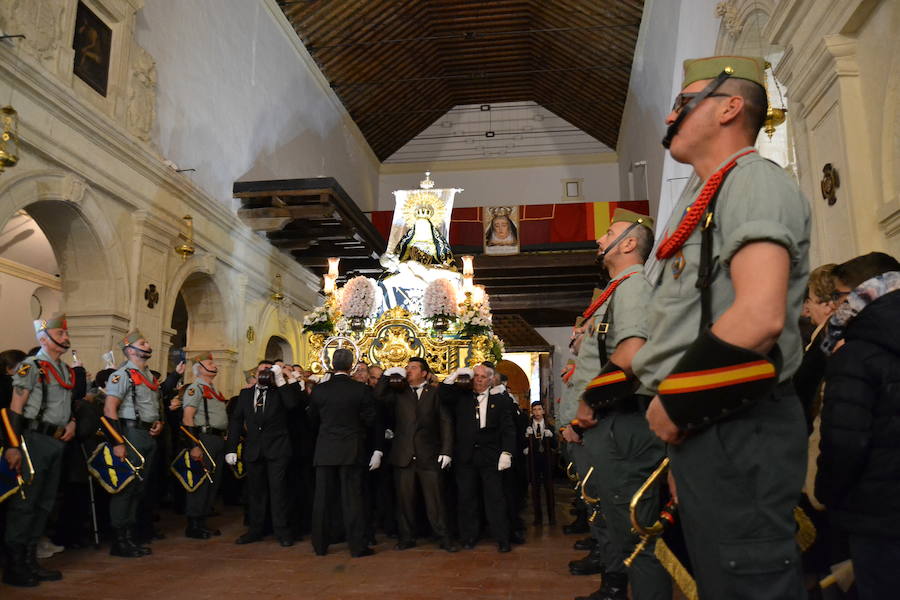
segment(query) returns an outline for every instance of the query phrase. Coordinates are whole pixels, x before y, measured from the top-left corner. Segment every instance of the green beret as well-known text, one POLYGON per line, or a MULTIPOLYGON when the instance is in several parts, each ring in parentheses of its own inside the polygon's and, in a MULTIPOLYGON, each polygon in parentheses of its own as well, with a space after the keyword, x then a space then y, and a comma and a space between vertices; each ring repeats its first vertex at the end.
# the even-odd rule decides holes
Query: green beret
POLYGON ((640 214, 636 212, 621 208, 616 208, 610 223, 620 222, 637 223, 645 226, 652 232, 653 230, 654 220, 648 216, 640 214))
POLYGON ((765 73, 766 63, 763 58, 740 56, 718 56, 712 57, 685 60, 683 64, 684 74, 682 89, 697 81, 714 79, 723 71, 729 72, 730 77, 748 80, 765 87, 765 73))
POLYGON ((138 330, 136 329, 131 331, 127 334, 123 338, 119 344, 120 348, 124 351, 125 347, 126 347, 135 343, 140 339, 146 339, 144 335, 138 330))
POLYGON ((36 335, 43 331, 51 329, 63 329, 67 330, 67 323, 65 314, 57 314, 47 319, 41 320, 35 320, 33 323, 36 335))

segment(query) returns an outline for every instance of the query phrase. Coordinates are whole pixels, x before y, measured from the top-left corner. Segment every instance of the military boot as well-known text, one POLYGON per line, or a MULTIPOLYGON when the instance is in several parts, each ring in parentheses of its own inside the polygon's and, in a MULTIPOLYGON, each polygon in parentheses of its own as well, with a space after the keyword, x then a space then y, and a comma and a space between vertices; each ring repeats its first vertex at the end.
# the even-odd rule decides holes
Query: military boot
POLYGON ((2 579, 3 583, 11 586, 22 587, 33 587, 39 585, 39 581, 35 575, 28 567, 26 559, 26 548, 23 544, 7 545, 7 560, 2 579))
POLYGON ((586 510, 579 510, 577 513, 576 518, 573 522, 567 525, 563 526, 563 533, 568 534, 579 534, 588 533, 590 529, 589 527, 586 510))
POLYGON ((148 555, 152 554, 152 549, 148 546, 143 545, 138 543, 136 535, 135 527, 132 526, 131 528, 126 528, 126 536, 128 543, 132 545, 138 549, 141 553, 141 555, 148 555))
POLYGON ((201 520, 197 518, 188 517, 188 523, 185 532, 185 536, 189 538, 200 539, 210 539, 210 532, 205 529, 201 524, 201 520))
POLYGON ((114 532, 114 537, 112 545, 110 549, 110 555, 115 556, 131 558, 140 557, 144 555, 139 548, 132 543, 129 539, 126 528, 117 528, 114 532))
POLYGON ((603 572, 603 552, 599 546, 595 546, 590 551, 588 555, 581 559, 570 561, 569 564, 570 573, 574 575, 591 575, 603 572))
POLYGON ((209 527, 206 521, 206 518, 201 518, 197 521, 199 521, 199 526, 208 533, 211 537, 216 536, 220 536, 222 532, 218 529, 213 529, 209 527))
POLYGON ((576 597, 575 600, 628 600, 628 578, 626 573, 606 573, 602 578, 602 583, 600 588, 588 596, 576 597))
POLYGON ((37 561, 37 542, 29 544, 26 548, 26 565, 33 575, 40 581, 57 581, 62 579, 62 573, 57 570, 51 570, 42 568, 37 561))

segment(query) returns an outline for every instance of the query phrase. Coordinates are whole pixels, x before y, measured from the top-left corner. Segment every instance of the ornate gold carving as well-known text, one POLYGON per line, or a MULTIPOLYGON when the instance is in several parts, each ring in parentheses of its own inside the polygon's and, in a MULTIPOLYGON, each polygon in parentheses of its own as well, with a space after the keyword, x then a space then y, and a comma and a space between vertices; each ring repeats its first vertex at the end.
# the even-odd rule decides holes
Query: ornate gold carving
MULTIPOLYGON (((442 377, 462 366, 472 366, 485 360, 489 360, 492 341, 488 336, 476 336, 471 339, 461 339, 452 337, 440 338, 433 337, 428 329, 421 329, 412 319, 410 314, 402 307, 396 307, 385 312, 357 341, 362 360, 370 364, 378 364, 383 367, 405 366, 412 356, 425 358, 436 375, 442 377)), ((315 373, 324 372, 325 368, 319 358, 326 338, 320 333, 308 333, 310 363, 309 368, 315 373)))

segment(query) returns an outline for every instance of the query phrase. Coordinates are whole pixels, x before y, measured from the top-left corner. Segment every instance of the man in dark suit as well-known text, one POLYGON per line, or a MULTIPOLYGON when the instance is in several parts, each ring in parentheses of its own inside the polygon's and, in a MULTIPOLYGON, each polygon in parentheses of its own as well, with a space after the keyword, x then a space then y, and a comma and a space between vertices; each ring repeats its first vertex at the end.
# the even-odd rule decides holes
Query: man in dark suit
POLYGON ((455 465, 458 494, 459 528, 464 548, 471 549, 476 543, 480 528, 478 493, 481 488, 486 516, 492 535, 497 540, 499 552, 510 552, 510 525, 508 521, 501 472, 511 466, 513 453, 516 447, 515 428, 510 408, 512 400, 505 389, 491 388, 494 375, 494 369, 482 364, 472 369, 459 369, 450 375, 439 387, 440 399, 452 410, 455 418, 455 465), (456 379, 463 373, 472 377, 473 385, 471 390, 455 385, 456 379))
POLYGON ((368 462, 370 470, 380 467, 382 453, 383 429, 376 426, 376 408, 372 388, 351 378, 349 372, 353 365, 353 355, 348 349, 338 348, 334 353, 332 360, 333 375, 329 380, 316 386, 311 395, 309 417, 311 426, 318 431, 313 462, 316 469, 316 484, 313 509, 312 545, 317 555, 326 555, 329 540, 327 525, 330 521, 328 513, 331 499, 339 485, 345 533, 353 557, 369 556, 375 553, 366 543, 365 521, 363 513, 363 477, 367 459, 366 442, 367 431, 372 434, 375 448, 368 462))
POLYGON ((395 469, 394 476, 397 494, 400 538, 395 549, 404 550, 415 546, 416 496, 416 480, 418 479, 425 503, 427 515, 435 535, 441 540, 440 547, 449 552, 456 552, 460 549, 448 536, 440 475, 440 470, 450 466, 453 437, 453 421, 448 409, 441 403, 436 387, 426 383, 430 370, 424 358, 412 357, 405 368, 395 367, 386 371, 375 388, 375 396, 383 402, 387 416, 394 424, 390 463, 395 469), (391 382, 403 376, 403 380, 391 382))
POLYGON ((287 472, 292 458, 292 446, 288 428, 288 413, 306 402, 306 395, 299 383, 286 381, 280 367, 265 359, 257 366, 257 384, 241 391, 229 423, 226 462, 235 465, 237 447, 244 433, 243 460, 246 468, 249 490, 249 530, 235 541, 238 545, 260 541, 263 537, 267 504, 271 505, 272 525, 281 546, 292 546, 294 542, 288 516, 289 497, 287 486, 287 472))

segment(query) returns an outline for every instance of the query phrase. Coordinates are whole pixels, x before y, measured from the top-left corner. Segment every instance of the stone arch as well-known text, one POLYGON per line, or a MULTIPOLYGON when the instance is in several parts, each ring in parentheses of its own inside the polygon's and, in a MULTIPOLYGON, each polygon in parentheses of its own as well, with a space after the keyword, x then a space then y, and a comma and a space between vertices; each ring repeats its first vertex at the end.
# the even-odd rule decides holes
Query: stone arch
POLYGON ((103 366, 101 355, 114 346, 129 327, 128 309, 131 299, 127 264, 118 233, 108 219, 100 198, 80 177, 64 171, 52 169, 36 169, 6 174, 0 182, 0 229, 20 210, 27 212, 47 237, 58 263, 62 285, 62 309, 67 315, 73 344, 88 369, 94 370, 103 366))
POLYGON ((64 309, 71 314, 106 312, 117 312, 124 316, 130 303, 128 272, 122 247, 116 231, 109 222, 96 196, 83 179, 65 171, 46 169, 13 174, 0 182, 0 228, 21 209, 27 211, 46 234, 57 257, 63 278, 64 309))
POLYGON ((290 343, 283 337, 278 335, 274 335, 268 338, 264 352, 266 359, 271 360, 280 359, 290 365, 294 362, 294 353, 290 343))
POLYGON ((257 327, 258 339, 264 342, 257 345, 257 350, 258 359, 265 358, 266 347, 271 337, 277 337, 284 340, 290 352, 284 354, 284 359, 300 364, 304 359, 303 352, 305 348, 302 342, 302 338, 297 321, 293 316, 291 307, 278 305, 267 301, 260 313, 257 327))

